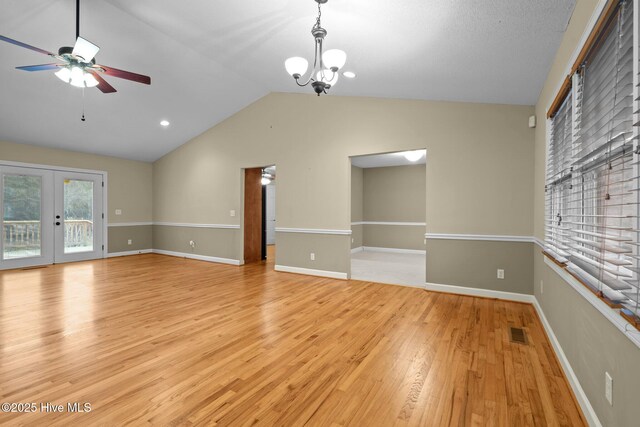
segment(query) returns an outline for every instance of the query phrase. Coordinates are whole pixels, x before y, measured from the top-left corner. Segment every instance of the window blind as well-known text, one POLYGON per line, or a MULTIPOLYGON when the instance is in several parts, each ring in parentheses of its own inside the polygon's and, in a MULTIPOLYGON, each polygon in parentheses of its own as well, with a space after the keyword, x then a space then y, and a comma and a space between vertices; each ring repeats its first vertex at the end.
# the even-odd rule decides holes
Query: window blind
POLYGON ((562 103, 551 122, 551 128, 546 176, 545 200, 546 204, 545 233, 546 246, 545 250, 560 262, 565 262, 568 255, 568 229, 565 223, 569 188, 571 184, 571 168, 572 158, 571 154, 572 140, 572 98, 570 93, 562 103))
POLYGON ((640 250, 638 211, 639 183, 637 145, 634 129, 633 20, 633 0, 619 1, 617 10, 603 27, 585 61, 573 78, 571 91, 550 121, 551 132, 549 141, 546 183, 546 209, 545 250, 558 261, 566 264, 567 270, 609 303, 637 321, 640 314, 640 250))

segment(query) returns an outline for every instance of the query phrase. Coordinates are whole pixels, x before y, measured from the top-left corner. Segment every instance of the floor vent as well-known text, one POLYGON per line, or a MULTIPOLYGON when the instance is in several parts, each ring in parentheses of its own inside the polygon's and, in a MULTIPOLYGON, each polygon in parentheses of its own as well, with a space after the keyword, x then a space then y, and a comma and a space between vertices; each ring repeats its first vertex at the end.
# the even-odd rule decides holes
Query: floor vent
POLYGON ((510 338, 511 342, 523 344, 527 345, 527 338, 524 330, 521 328, 510 327, 509 332, 510 330, 510 338))

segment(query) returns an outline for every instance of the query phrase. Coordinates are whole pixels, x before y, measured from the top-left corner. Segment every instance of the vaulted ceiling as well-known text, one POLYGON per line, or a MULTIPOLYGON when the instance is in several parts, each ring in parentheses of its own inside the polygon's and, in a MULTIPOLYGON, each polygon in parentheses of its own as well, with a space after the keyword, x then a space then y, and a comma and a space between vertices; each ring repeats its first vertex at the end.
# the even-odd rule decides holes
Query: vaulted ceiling
MULTIPOLYGON (((18 142, 148 161, 155 160, 270 92, 311 92, 311 88, 298 88, 284 69, 283 62, 289 56, 311 57, 314 43, 309 31, 316 20, 317 4, 311 0, 232 1, 102 0, 81 2, 81 36, 100 46, 97 63, 152 76, 151 87, 107 76, 107 79, 119 92, 105 95, 95 89, 77 89, 61 82, 49 71, 31 73, 15 70, 16 66, 47 63, 52 58, 0 41, 0 140, 18 142), (158 125, 162 118, 172 122, 167 129, 158 125), (80 121, 84 105, 86 122, 80 121)), ((349 54, 346 69, 358 73, 355 80, 341 79, 328 96, 360 96, 533 105, 536 101, 575 4, 575 0, 386 0, 330 0, 322 9, 322 25, 327 29, 326 48, 341 48, 349 54)), ((0 34, 51 51, 74 44, 75 36, 75 0, 3 0, 0 4, 0 34)))

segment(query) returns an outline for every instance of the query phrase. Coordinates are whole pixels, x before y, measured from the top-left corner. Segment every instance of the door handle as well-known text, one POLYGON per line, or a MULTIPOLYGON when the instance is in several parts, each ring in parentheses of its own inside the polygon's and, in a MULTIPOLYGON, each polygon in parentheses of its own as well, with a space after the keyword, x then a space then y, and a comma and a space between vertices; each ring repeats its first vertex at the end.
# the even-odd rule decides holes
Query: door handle
POLYGON ((56 219, 60 219, 60 215, 56 215, 56 219))
POLYGON ((59 226, 61 224, 58 220, 55 224, 57 226, 59 226))

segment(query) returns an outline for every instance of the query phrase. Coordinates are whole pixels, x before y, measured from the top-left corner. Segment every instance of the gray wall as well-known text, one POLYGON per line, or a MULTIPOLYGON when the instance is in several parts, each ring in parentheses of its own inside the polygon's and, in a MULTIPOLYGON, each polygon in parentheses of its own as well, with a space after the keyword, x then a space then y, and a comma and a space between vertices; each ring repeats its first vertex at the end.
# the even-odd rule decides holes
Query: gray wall
POLYGON ((139 226, 117 226, 109 227, 108 232, 108 245, 109 253, 113 253, 133 251, 149 249, 153 249, 153 227, 150 225, 143 225, 139 226), (131 245, 127 244, 130 239, 132 241, 131 245))
MULTIPOLYGON (((351 216, 352 222, 425 222, 426 188, 426 170, 425 165, 410 165, 396 167, 362 168, 352 166, 351 183, 351 216)), ((387 248, 425 250, 424 240, 425 226, 389 225, 374 224, 356 225, 352 224, 352 248, 365 246, 387 248)))
MULTIPOLYGON (((150 223, 153 217, 152 208, 153 167, 151 163, 123 159, 112 157, 75 152, 0 141, 0 159, 10 161, 82 169, 106 171, 108 175, 108 223, 150 223), (122 211, 122 215, 115 215, 116 208, 122 211)), ((152 235, 152 226, 137 226, 135 227, 109 227, 108 248, 110 253, 146 249, 151 249, 152 235), (127 244, 127 239, 133 239, 132 245, 127 244)))
POLYGON ((638 426, 640 418, 640 406, 638 402, 638 384, 640 384, 640 349, 633 343, 592 305, 548 266, 544 262, 544 257, 538 249, 535 254, 535 295, 586 395, 603 425, 612 427, 638 426), (613 406, 609 405, 605 397, 605 371, 613 377, 613 406), (541 292, 541 282, 544 282, 544 293, 541 292))
POLYGON ((371 168, 363 169, 363 217, 365 221, 402 222, 425 222, 426 211, 426 168, 424 164, 417 165, 371 168))
POLYGON ((325 235, 300 233, 276 232, 277 236, 276 265, 279 265, 316 270, 321 270, 345 273, 349 271, 350 267, 350 258, 343 255, 348 254, 350 249, 350 236, 346 235, 325 235), (315 253, 315 261, 310 260, 309 253, 315 253))
POLYGON ((459 286, 525 294, 533 294, 533 270, 532 259, 535 244, 526 242, 474 241, 434 239, 427 239, 427 260, 426 279, 429 283, 459 286), (505 270, 505 279, 497 279, 497 269, 505 270))
POLYGON ((424 251, 425 247, 424 239, 425 227, 421 225, 418 226, 396 225, 365 224, 363 227, 363 245, 364 247, 419 250, 424 251))
MULTIPOLYGON (((544 262, 539 247, 534 253, 534 293, 590 402, 603 425, 613 427, 634 426, 639 425, 640 413, 637 388, 640 383, 640 350, 544 262), (609 405, 604 396, 605 372, 613 374, 613 406, 609 405), (544 294, 540 288, 540 281, 544 281, 544 294)), ((534 234, 540 239, 544 239, 544 185, 546 150, 546 112, 565 77, 573 53, 579 46, 580 39, 597 5, 598 0, 578 0, 576 7, 536 106, 538 125, 535 131, 534 170, 534 234)))
POLYGON ((181 227, 161 225, 153 225, 153 248, 170 251, 191 254, 237 260, 238 249, 237 247, 240 230, 236 229, 222 229, 195 227, 181 227), (188 242, 194 241, 196 247, 192 248, 188 242))
MULTIPOLYGON (((426 190, 426 169, 425 164, 403 166, 371 168, 363 168, 363 216, 365 222, 425 222, 426 190)), ((425 226, 365 224, 363 228, 363 245, 367 247, 375 247, 420 250, 425 250, 424 240, 425 226)))
MULTIPOLYGON (((481 234, 532 235, 532 200, 530 196, 533 176, 533 131, 526 126, 532 107, 329 96, 319 98, 313 95, 272 93, 153 163, 154 221, 168 222, 242 225, 242 168, 278 164, 278 196, 277 209, 278 227, 304 229, 351 230, 351 156, 424 148, 428 151, 425 198, 426 220, 429 232, 481 234), (319 117, 331 126, 321 132, 308 125, 310 119, 319 117), (229 215, 230 209, 239 213, 235 218, 229 215), (294 110, 299 116, 292 120, 294 110)), ((294 237, 276 233, 277 261, 281 265, 349 273, 350 237, 332 234, 305 234, 294 237), (317 261, 309 262, 310 251, 315 251, 317 261)), ((235 239, 235 259, 242 259, 242 232, 235 239)))

